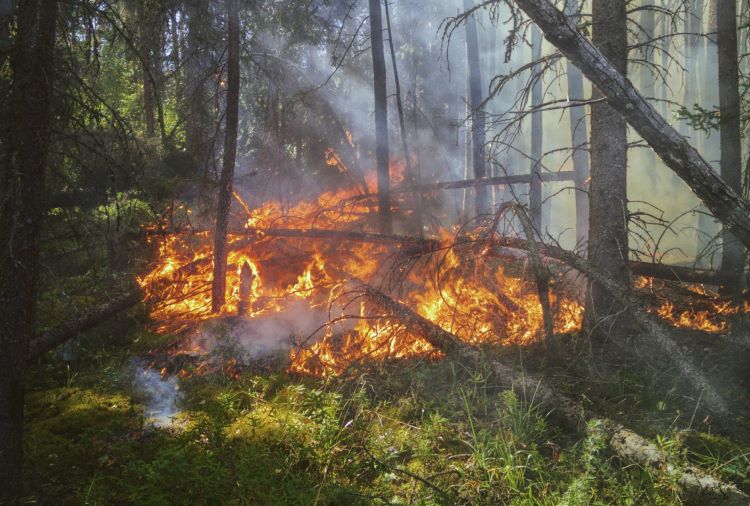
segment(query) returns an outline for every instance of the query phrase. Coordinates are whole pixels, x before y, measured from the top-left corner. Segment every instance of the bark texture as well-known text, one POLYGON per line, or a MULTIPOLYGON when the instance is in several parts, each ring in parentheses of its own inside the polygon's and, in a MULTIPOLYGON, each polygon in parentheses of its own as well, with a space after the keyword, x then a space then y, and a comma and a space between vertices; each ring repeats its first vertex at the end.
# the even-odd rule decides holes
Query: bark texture
POLYGON ((2 113, 6 130, 2 132, 4 149, 0 179, 0 233, 2 248, 0 256, 0 502, 20 496, 22 479, 24 389, 23 376, 26 353, 34 330, 39 266, 39 239, 44 212, 45 176, 49 146, 51 101, 54 72, 54 53, 57 4, 55 0, 27 1, 17 2, 15 39, 10 53, 11 93, 9 110, 2 113))
MULTIPOLYGON (((591 105, 591 167, 588 256, 589 260, 624 285, 629 285, 628 258, 627 201, 627 125, 623 117, 616 113, 608 103, 600 102, 591 105)), ((625 1, 617 0, 594 0, 592 6, 592 18, 593 42, 621 75, 626 75, 628 49, 626 24, 627 18, 625 1)), ((627 319, 614 298, 601 284, 594 280, 590 280, 586 300, 586 323, 588 328, 599 334, 619 333, 620 328, 627 319)), ((592 100, 603 98, 603 93, 595 87, 592 92, 592 100)))
POLYGON ((750 247, 750 205, 719 176, 701 156, 642 96, 608 58, 583 35, 579 33, 563 13, 547 0, 516 0, 516 4, 543 30, 547 39, 578 67, 607 98, 610 106, 627 120, 660 157, 694 192, 707 206, 716 218, 723 222, 735 235, 745 247, 750 247))
POLYGON ((226 122, 223 159, 223 165, 219 185, 216 225, 214 233, 214 256, 212 291, 212 312, 219 312, 225 303, 226 281, 227 235, 229 212, 232 196, 234 169, 236 156, 238 125, 239 93, 239 54, 240 48, 238 0, 226 0, 226 6, 228 17, 228 68, 226 110, 226 122))
MULTIPOLYGON (((736 8, 735 0, 718 0, 717 11, 718 37, 718 59, 721 151, 720 166, 721 176, 732 189, 739 194, 742 190, 741 179, 741 145, 740 102, 737 33, 736 8)), ((721 270, 726 273, 736 273, 731 284, 726 286, 727 291, 737 292, 740 288, 743 254, 742 248, 733 235, 725 228, 722 234, 722 249, 721 270)))

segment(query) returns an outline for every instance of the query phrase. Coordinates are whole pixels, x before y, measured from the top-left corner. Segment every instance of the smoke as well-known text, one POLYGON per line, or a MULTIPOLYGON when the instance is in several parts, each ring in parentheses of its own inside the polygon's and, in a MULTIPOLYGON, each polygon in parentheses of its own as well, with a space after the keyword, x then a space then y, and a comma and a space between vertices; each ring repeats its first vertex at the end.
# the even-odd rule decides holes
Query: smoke
MULTIPOLYGON (((261 31, 253 34, 253 46, 263 55, 268 55, 263 71, 252 70, 255 81, 265 79, 270 66, 277 72, 267 85, 283 98, 311 109, 298 115, 300 131, 316 131, 321 144, 298 163, 308 164, 328 146, 338 149, 343 140, 342 128, 351 134, 358 155, 349 170, 367 172, 373 169, 374 107, 366 4, 335 3, 330 12, 320 12, 321 19, 335 20, 324 42, 299 41, 292 33, 261 31), (336 115, 336 121, 326 118, 327 124, 314 124, 328 114, 336 115)), ((463 0, 394 3, 390 3, 393 38, 405 112, 410 155, 418 170, 417 179, 424 183, 462 179, 472 175, 466 164, 467 73, 464 25, 453 30, 449 41, 444 39, 444 20, 463 12, 463 0)), ((694 211, 699 205, 698 199, 664 164, 631 132, 628 169, 630 213, 642 221, 631 224, 631 247, 668 263, 691 263, 701 251, 700 236, 709 237, 719 231, 712 219, 702 219, 694 211)), ((718 160, 718 131, 710 134, 695 130, 675 116, 680 106, 694 100, 709 110, 718 103, 715 86, 701 84, 715 81, 714 43, 698 51, 688 51, 680 18, 671 19, 657 12, 654 37, 658 38, 649 63, 642 63, 643 53, 633 51, 628 75, 642 91, 653 90, 652 102, 667 119, 672 120, 711 163, 718 160)), ((524 174, 530 171, 531 120, 529 100, 520 100, 529 84, 530 70, 523 70, 484 105, 488 118, 488 175, 524 174)), ((483 8, 475 12, 479 39, 482 88, 486 96, 500 76, 510 75, 532 61, 528 29, 523 28, 517 45, 506 55, 506 41, 513 28, 511 12, 503 4, 492 15, 483 8)), ((549 64, 542 79, 543 103, 550 104, 543 113, 543 172, 572 171, 570 115, 563 105, 568 96, 565 58, 549 64)), ((240 168, 237 191, 254 206, 268 199, 262 188, 275 188, 273 197, 311 198, 327 185, 321 169, 300 168, 306 179, 292 178, 282 191, 277 157, 261 166, 240 168), (259 174, 251 179, 241 179, 248 173, 259 174)), ((572 181, 544 183, 543 230, 568 249, 575 246, 575 192, 572 181)), ((470 215, 473 190, 469 190, 466 204, 463 190, 441 192, 426 209, 438 224, 449 226, 470 215)), ((390 54, 386 43, 391 160, 403 159, 390 54)), ((522 183, 511 188, 492 188, 493 204, 514 198, 526 203, 529 188, 522 183)), ((271 149, 285 150, 284 143, 261 128, 254 132, 271 149)), ((633 44, 642 41, 636 13, 630 19, 633 44)), ((248 106, 244 113, 257 117, 246 124, 255 124, 259 115, 274 115, 248 106)), ((557 51, 546 40, 541 48, 543 59, 557 51)), ((585 80, 584 97, 590 97, 591 85, 585 80)), ((585 2, 584 15, 591 8, 585 2)))
POLYGON ((158 371, 148 367, 144 360, 136 358, 131 361, 132 379, 132 384, 135 395, 144 405, 145 424, 158 428, 167 428, 173 425, 174 420, 180 411, 178 406, 183 397, 178 378, 174 376, 164 376, 158 371))
POLYGON ((276 355, 283 355, 300 342, 309 339, 314 341, 325 327, 337 332, 349 331, 353 326, 352 320, 345 320, 328 326, 331 317, 341 313, 341 309, 336 304, 329 313, 327 306, 316 305, 307 299, 286 299, 282 300, 282 306, 276 311, 269 311, 248 319, 233 317, 213 320, 203 324, 190 336, 188 347, 199 350, 202 355, 212 356, 219 362, 231 358, 245 364, 270 358, 276 355))

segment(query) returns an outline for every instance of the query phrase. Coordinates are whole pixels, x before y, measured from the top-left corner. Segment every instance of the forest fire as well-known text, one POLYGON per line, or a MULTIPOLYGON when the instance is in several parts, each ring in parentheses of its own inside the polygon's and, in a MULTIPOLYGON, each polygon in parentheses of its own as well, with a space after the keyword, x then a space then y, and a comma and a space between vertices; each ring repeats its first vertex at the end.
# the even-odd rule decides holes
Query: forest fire
MULTIPOLYGON (((275 236, 272 232, 280 227, 291 233, 310 229, 343 232, 363 229, 373 212, 361 190, 355 184, 337 192, 324 192, 316 200, 304 201, 289 209, 274 201, 252 211, 242 203, 248 215, 243 228, 230 233, 226 299, 221 315, 235 315, 239 312, 241 267, 245 264, 252 270, 251 305, 243 317, 255 318, 274 313, 284 314, 291 300, 304 300, 312 308, 328 312, 330 322, 320 328, 309 328, 309 335, 291 336, 298 342, 290 352, 290 371, 316 375, 339 374, 352 362, 410 357, 438 357, 443 355, 420 336, 412 334, 351 287, 348 281, 354 277, 374 285, 388 285, 400 301, 469 344, 529 344, 541 336, 543 325, 542 310, 533 284, 524 279, 524 266, 514 266, 518 272, 509 273, 496 258, 476 259, 456 246, 448 248, 450 231, 442 230, 446 249, 413 252, 407 245, 360 241, 313 239, 275 236)), ((158 259, 149 273, 140 280, 158 331, 178 333, 214 316, 211 312, 211 242, 208 232, 154 236, 158 246, 158 259)), ((580 328, 583 307, 572 298, 553 294, 556 333, 580 328)), ((366 177, 366 190, 374 193, 374 177, 366 177)), ((403 175, 403 166, 395 166, 393 171, 403 175)))
MULTIPOLYGON (((504 263, 490 255, 478 256, 452 241, 452 231, 441 229, 438 249, 413 249, 395 240, 389 243, 380 235, 357 232, 366 228, 374 212, 369 195, 375 194, 375 177, 371 174, 338 191, 323 192, 314 200, 305 200, 289 208, 273 200, 253 210, 235 194, 246 214, 243 228, 230 232, 226 297, 220 315, 211 313, 212 246, 209 232, 186 233, 157 236, 159 257, 150 272, 140 280, 158 331, 179 333, 199 322, 216 316, 239 315, 248 319, 265 317, 276 312, 283 319, 292 301, 303 301, 316 311, 327 312, 327 323, 305 329, 306 335, 283 336, 295 342, 289 353, 289 371, 313 375, 339 374, 354 362, 418 357, 437 358, 443 355, 420 336, 408 332, 393 316, 384 313, 349 283, 354 278, 375 285, 387 285, 402 303, 468 344, 526 345, 541 339, 543 332, 543 313, 533 282, 525 277, 525 262, 504 263), (240 291, 243 266, 250 271, 249 306, 241 311, 240 291)), ((726 330, 726 315, 748 312, 747 308, 716 299, 701 306, 678 309, 669 301, 650 310, 674 326, 717 333, 726 330)), ((550 292, 556 333, 575 331, 582 327, 583 305, 559 288, 550 292)), ((638 278, 636 288, 654 288, 651 278, 638 278)), ((396 181, 403 180, 403 163, 392 166, 396 181)), ((328 162, 340 163, 333 149, 326 153, 328 162)))

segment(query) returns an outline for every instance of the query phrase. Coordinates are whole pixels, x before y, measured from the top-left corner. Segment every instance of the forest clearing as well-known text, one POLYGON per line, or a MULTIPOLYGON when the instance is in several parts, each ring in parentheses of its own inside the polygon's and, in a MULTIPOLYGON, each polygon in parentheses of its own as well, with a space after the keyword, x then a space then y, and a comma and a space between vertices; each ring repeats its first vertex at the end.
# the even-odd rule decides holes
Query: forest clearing
POLYGON ((2 105, 0 203, 0 504, 523 504, 606 505, 750 504, 750 95, 750 2, 735 0, 367 0, 0 0, 0 80, 2 105))

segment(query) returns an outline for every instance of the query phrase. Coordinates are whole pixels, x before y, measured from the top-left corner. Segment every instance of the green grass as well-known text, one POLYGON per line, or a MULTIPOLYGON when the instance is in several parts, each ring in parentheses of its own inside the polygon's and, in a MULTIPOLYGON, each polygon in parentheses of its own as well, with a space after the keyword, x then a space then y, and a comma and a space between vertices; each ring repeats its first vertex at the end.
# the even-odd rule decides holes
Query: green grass
MULTIPOLYGON (((234 382, 220 373, 183 380, 182 413, 172 429, 144 427, 144 410, 130 384, 129 357, 153 337, 137 333, 129 336, 129 347, 87 354, 72 366, 51 359, 30 371, 27 404, 25 490, 27 503, 86 504, 317 504, 321 505, 398 504, 432 505, 455 504, 581 505, 586 504, 680 504, 673 483, 660 481, 640 468, 623 465, 611 455, 595 426, 583 442, 560 430, 533 401, 499 387, 488 367, 467 368, 448 362, 387 364, 354 372, 343 378, 328 380, 293 377, 280 372, 261 374, 246 371, 234 382)), ((693 460, 725 477, 739 482, 747 476, 748 455, 731 443, 688 444, 670 432, 658 440, 678 457, 693 460)))

